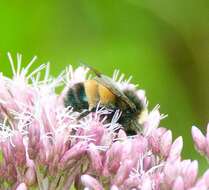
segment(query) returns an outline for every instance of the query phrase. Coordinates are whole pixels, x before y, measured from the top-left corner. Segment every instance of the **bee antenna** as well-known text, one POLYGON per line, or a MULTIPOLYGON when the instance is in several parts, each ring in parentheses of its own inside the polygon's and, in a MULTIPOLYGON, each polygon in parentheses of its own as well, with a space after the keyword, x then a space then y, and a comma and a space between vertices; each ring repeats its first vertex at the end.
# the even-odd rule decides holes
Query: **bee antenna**
POLYGON ((88 68, 92 71, 99 77, 101 77, 102 74, 97 70, 93 67, 85 63, 81 62, 80 64, 88 68))

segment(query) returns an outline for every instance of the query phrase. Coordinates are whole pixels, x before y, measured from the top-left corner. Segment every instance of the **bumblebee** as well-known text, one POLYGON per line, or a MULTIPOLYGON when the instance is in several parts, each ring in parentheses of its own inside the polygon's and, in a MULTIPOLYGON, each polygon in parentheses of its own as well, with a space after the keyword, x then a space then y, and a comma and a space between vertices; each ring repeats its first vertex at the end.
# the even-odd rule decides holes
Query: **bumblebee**
POLYGON ((111 78, 107 76, 102 74, 93 68, 89 66, 90 70, 94 72, 96 76, 92 79, 87 80, 81 83, 77 83, 68 89, 66 96, 64 99, 64 103, 65 107, 72 107, 74 111, 80 112, 81 113, 78 119, 86 116, 90 113, 96 111, 98 104, 102 107, 105 107, 112 110, 112 113, 107 115, 107 120, 111 120, 111 119, 116 111, 119 110, 121 111, 121 115, 118 122, 124 129, 129 135, 133 135, 141 131, 141 127, 139 121, 140 117, 144 114, 145 107, 141 101, 138 97, 135 91, 131 90, 120 90, 119 88, 111 78))

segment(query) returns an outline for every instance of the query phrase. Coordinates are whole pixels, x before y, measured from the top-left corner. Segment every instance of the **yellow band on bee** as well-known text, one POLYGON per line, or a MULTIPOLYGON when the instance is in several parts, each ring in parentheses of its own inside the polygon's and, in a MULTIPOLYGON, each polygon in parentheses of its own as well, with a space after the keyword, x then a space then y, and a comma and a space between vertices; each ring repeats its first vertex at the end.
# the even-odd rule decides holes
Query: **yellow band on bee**
POLYGON ((98 85, 98 83, 94 80, 86 80, 84 84, 85 92, 88 100, 89 106, 89 110, 90 110, 94 107, 95 107, 99 100, 98 85))
POLYGON ((109 89, 102 85, 98 84, 98 91, 100 99, 101 104, 103 105, 107 105, 115 102, 116 101, 116 97, 109 89))

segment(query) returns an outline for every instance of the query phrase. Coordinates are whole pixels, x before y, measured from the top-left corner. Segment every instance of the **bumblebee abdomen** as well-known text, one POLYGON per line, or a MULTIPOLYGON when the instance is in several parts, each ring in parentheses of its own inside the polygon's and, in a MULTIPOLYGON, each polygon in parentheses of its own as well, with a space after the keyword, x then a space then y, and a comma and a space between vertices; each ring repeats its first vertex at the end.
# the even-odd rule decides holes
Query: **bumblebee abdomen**
POLYGON ((88 101, 85 93, 84 84, 82 83, 78 83, 73 86, 74 87, 69 88, 69 89, 66 96, 64 100, 64 103, 65 107, 72 107, 74 111, 78 111, 79 112, 83 110, 84 109, 88 109, 88 101))
POLYGON ((142 111, 143 109, 143 105, 141 101, 137 95, 135 91, 129 90, 124 90, 124 94, 133 102, 136 107, 136 112, 138 112, 138 113, 142 111))

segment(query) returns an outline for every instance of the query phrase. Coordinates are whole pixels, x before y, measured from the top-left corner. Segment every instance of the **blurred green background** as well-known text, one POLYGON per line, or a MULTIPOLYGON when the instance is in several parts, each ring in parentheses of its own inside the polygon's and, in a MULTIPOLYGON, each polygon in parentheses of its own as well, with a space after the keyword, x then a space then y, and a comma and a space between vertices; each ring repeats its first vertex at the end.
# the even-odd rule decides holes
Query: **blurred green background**
MULTIPOLYGON (((58 1, 44 0, 28 1, 22 0, 4 1, 0 0, 0 70, 7 75, 11 75, 9 64, 5 53, 9 51, 14 55, 18 52, 23 54, 24 58, 24 63, 27 63, 33 55, 37 55, 40 59, 36 62, 36 66, 44 62, 51 61, 52 75, 57 75, 69 64, 78 65, 81 60, 95 67, 109 75, 117 68, 128 76, 132 74, 134 83, 138 83, 141 88, 145 89, 149 100, 150 109, 157 104, 161 104, 161 113, 168 113, 169 117, 162 121, 162 125, 172 129, 175 138, 181 134, 184 138, 184 158, 198 159, 199 157, 194 150, 190 132, 191 126, 195 124, 204 130, 209 118, 209 0, 175 0, 171 1, 163 0, 107 0, 103 1, 95 0, 68 0, 58 1)), ((201 164, 202 169, 206 163, 202 159, 201 164)))

